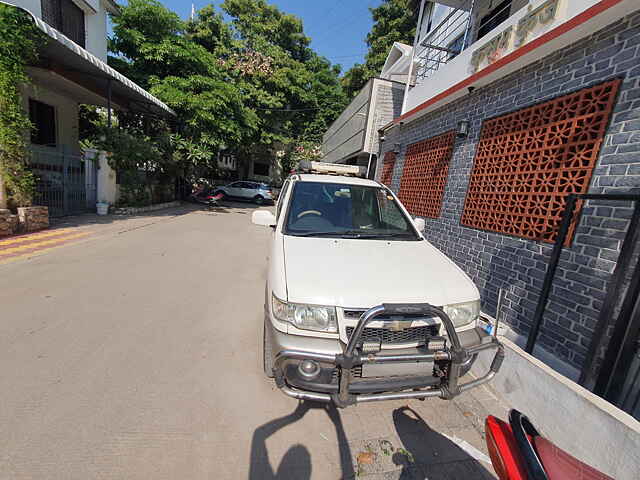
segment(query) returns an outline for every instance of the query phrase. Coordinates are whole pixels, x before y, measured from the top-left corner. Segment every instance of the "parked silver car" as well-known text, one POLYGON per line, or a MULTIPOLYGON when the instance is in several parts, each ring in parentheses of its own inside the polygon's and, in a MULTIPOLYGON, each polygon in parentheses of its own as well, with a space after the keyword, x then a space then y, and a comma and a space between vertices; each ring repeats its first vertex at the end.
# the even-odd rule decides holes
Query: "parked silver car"
POLYGON ((270 203, 274 201, 275 197, 272 187, 264 183, 248 181, 237 181, 228 185, 216 187, 214 194, 222 193, 225 197, 235 199, 250 200, 260 205, 266 203, 270 203))

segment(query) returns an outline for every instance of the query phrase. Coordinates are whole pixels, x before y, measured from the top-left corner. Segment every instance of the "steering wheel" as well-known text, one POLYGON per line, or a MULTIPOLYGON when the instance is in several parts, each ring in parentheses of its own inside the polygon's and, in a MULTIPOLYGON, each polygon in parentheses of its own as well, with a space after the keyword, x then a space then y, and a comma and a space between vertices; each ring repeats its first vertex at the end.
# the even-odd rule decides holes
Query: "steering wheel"
POLYGON ((322 216, 322 214, 320 211, 314 210, 307 210, 298 214, 296 218, 299 219, 306 215, 311 214, 319 216, 322 216))

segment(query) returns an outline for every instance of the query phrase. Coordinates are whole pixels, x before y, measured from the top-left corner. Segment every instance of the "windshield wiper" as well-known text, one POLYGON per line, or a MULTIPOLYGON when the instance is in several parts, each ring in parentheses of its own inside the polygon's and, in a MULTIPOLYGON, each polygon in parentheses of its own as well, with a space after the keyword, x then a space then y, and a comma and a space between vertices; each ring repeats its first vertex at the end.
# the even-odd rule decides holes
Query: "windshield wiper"
POLYGON ((357 235, 353 234, 358 238, 366 238, 370 239, 381 238, 415 238, 415 234, 408 232, 396 232, 394 233, 358 233, 357 235))
POLYGON ((367 239, 386 238, 405 238, 409 237, 413 238, 416 236, 409 232, 383 233, 370 233, 365 230, 346 230, 344 231, 327 231, 313 232, 289 233, 294 236, 307 237, 339 237, 352 239, 363 238, 367 239))
POLYGON ((314 231, 311 231, 307 232, 302 232, 296 233, 292 232, 288 232, 290 235, 300 237, 326 236, 339 236, 343 233, 341 232, 329 231, 322 231, 318 232, 314 231))

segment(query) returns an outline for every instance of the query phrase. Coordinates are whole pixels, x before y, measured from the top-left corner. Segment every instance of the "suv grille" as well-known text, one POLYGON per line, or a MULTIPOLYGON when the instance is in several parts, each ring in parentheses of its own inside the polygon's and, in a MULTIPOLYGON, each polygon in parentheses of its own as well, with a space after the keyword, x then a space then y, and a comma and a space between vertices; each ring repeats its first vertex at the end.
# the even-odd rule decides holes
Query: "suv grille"
MULTIPOLYGON (((386 328, 365 328, 361 337, 362 342, 379 338, 383 344, 387 344, 420 343, 424 344, 425 337, 438 335, 439 329, 439 325, 410 327, 400 331, 396 331, 386 328)), ((346 327, 346 334, 348 339, 352 336, 355 327, 346 327)))

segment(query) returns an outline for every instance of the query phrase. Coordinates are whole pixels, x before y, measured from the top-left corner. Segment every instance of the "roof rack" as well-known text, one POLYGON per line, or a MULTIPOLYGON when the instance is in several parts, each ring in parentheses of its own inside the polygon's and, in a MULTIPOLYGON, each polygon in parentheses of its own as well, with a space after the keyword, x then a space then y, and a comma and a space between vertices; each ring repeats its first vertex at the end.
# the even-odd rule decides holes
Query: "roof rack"
POLYGON ((351 176, 366 178, 367 168, 363 166, 338 164, 332 163, 327 163, 314 161, 303 160, 299 162, 298 173, 310 173, 332 175, 351 176))

